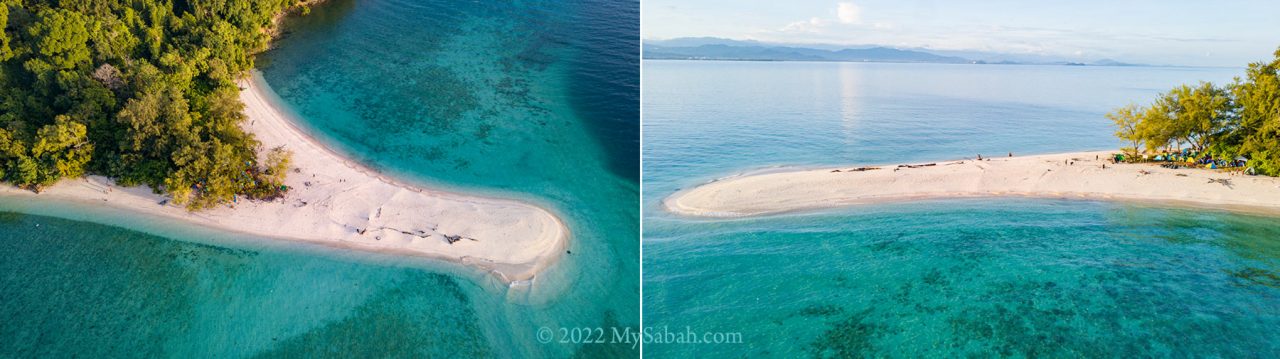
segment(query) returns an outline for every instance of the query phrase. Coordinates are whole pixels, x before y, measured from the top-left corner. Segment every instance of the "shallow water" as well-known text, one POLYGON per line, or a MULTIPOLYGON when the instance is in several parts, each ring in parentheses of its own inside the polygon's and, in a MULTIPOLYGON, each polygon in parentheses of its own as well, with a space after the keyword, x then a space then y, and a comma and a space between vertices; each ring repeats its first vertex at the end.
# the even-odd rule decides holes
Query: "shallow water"
POLYGON ((328 144, 378 169, 430 186, 528 201, 545 206, 562 217, 572 232, 569 253, 534 281, 509 287, 469 268, 431 261, 358 254, 246 237, 63 203, 0 201, 0 209, 38 215, 4 214, 0 226, 2 256, 0 336, 19 339, 0 342, 0 353, 38 356, 287 357, 310 356, 367 357, 496 357, 637 356, 631 345, 539 343, 535 334, 541 327, 634 327, 639 325, 638 226, 638 3, 593 1, 496 3, 411 0, 362 2, 337 0, 313 8, 312 15, 287 22, 287 36, 257 60, 262 76, 306 129, 328 144))
POLYGON ((1226 82, 1240 69, 880 64, 645 61, 644 272, 645 326, 680 331, 742 333, 743 344, 647 344, 646 354, 662 356, 733 357, 841 357, 851 355, 918 357, 995 356, 1273 356, 1280 353, 1280 226, 1273 218, 1103 202, 1021 199, 952 200, 878 205, 750 219, 710 220, 675 217, 660 209, 660 200, 678 190, 722 176, 781 165, 887 164, 993 155, 1047 153, 1118 147, 1104 112, 1130 102, 1146 103, 1171 85, 1202 80, 1226 82))
POLYGON ((212 234, 215 245, 191 241, 206 235, 189 234, 180 241, 100 224, 0 211, 0 248, 6 259, 0 262, 0 289, 5 305, 0 307, 1 352, 18 357, 175 357, 320 356, 343 353, 355 356, 398 356, 402 357, 493 355, 485 343, 470 339, 483 336, 470 305, 474 284, 420 268, 398 266, 388 262, 360 260, 298 248, 266 248, 234 243, 222 235, 212 234), (420 310, 424 308, 448 308, 452 310, 420 310))
POLYGON ((541 344, 535 335, 542 327, 633 327, 639 325, 638 210, 638 3, 632 2, 590 1, 541 1, 508 3, 400 0, 329 4, 287 24, 290 33, 259 60, 262 75, 290 111, 298 114, 303 126, 326 143, 378 169, 432 186, 525 200, 547 207, 564 219, 573 237, 562 261, 540 275, 532 286, 505 293, 475 292, 470 297, 494 299, 472 304, 486 338, 475 338, 501 356, 564 355, 579 351, 631 355, 639 354, 629 346, 541 344))

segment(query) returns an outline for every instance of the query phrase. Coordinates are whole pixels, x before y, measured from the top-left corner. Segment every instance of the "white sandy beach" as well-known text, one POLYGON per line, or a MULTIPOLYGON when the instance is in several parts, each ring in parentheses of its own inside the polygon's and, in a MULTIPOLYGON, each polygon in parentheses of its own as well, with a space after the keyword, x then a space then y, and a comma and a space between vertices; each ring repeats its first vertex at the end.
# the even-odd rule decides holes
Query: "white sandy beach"
POLYGON ((298 170, 289 173, 286 183, 291 189, 284 199, 268 202, 241 201, 237 204, 191 213, 181 207, 160 204, 165 198, 144 187, 121 188, 105 178, 93 176, 82 179, 65 180, 39 194, 9 186, 0 189, 0 195, 35 199, 46 198, 120 209, 182 220, 209 227, 267 237, 303 241, 350 249, 435 258, 466 264, 491 272, 507 282, 529 279, 564 253, 568 235, 567 229, 556 216, 544 209, 518 201, 471 196, 421 188, 399 182, 340 156, 300 131, 268 101, 266 91, 252 80, 240 83, 248 88, 240 93, 247 117, 244 125, 262 144, 262 150, 281 146, 293 152, 292 166, 298 170), (449 244, 445 236, 462 236, 459 241, 449 244))
POLYGON ((1087 199, 1166 203, 1176 205, 1280 214, 1280 178, 1238 175, 1205 169, 1166 169, 1153 164, 1112 164, 1107 159, 1114 151, 1100 151, 1018 157, 1004 157, 938 162, 934 165, 909 168, 895 165, 866 166, 880 168, 860 171, 855 166, 742 175, 721 179, 676 193, 663 201, 667 210, 683 215, 713 217, 737 217, 836 207, 868 203, 909 201, 922 199, 1011 196, 1046 198, 1087 199))

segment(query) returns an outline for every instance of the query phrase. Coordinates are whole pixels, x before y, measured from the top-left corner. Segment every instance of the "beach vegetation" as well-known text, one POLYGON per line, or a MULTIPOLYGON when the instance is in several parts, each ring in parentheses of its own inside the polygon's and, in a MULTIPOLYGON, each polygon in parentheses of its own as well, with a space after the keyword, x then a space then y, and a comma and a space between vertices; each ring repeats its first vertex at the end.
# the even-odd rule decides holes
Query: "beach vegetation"
POLYGON ((66 0, 56 1, 0 0, 0 113, 0 180, 35 191, 64 179, 90 174, 106 176, 123 185, 146 185, 195 210, 248 198, 275 198, 288 189, 282 185, 289 161, 283 151, 260 151, 258 142, 240 126, 244 119, 236 82, 254 66, 253 55, 266 49, 275 17, 299 4, 301 0, 225 0, 203 1, 175 0, 66 0))
POLYGON ((1167 112, 1165 118, 1169 120, 1165 128, 1170 132, 1166 134, 1179 144, 1187 144, 1194 151, 1199 152, 1204 151, 1212 140, 1228 132, 1233 121, 1232 104, 1226 89, 1207 82, 1202 82, 1196 86, 1182 85, 1174 88, 1163 96, 1162 105, 1154 108, 1167 112))
POLYGON ((1274 60, 1250 64, 1244 77, 1237 77, 1233 83, 1223 86, 1202 82, 1194 86, 1182 84, 1159 96, 1149 106, 1127 105, 1107 114, 1117 128, 1116 136, 1133 145, 1134 153, 1140 148, 1148 152, 1194 153, 1197 158, 1231 163, 1244 158, 1244 166, 1257 173, 1275 176, 1280 175, 1280 80, 1276 80, 1280 67, 1280 50, 1276 50, 1274 60))
POLYGON ((1115 124, 1117 130, 1115 135, 1119 138, 1130 142, 1131 146, 1123 149, 1126 153, 1133 155, 1142 148, 1145 139, 1140 127, 1145 109, 1138 105, 1134 104, 1129 104, 1114 111, 1105 116, 1115 124))
POLYGON ((1231 91, 1238 108, 1238 126, 1233 133, 1232 143, 1238 143, 1240 152, 1248 154, 1251 165, 1261 172, 1275 176, 1280 175, 1280 79, 1277 75, 1280 71, 1280 48, 1275 52, 1275 59, 1269 62, 1259 62, 1250 64, 1243 79, 1238 78, 1231 91))

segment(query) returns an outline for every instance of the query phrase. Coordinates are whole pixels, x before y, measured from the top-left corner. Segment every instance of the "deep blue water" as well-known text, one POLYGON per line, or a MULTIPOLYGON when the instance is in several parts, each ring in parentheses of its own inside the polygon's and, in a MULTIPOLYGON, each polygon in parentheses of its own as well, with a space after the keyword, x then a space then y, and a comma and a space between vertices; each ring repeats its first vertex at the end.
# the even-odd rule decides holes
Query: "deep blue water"
POLYGON ((640 109, 639 105, 640 85, 639 81, 640 69, 638 5, 632 1, 591 0, 576 6, 581 13, 573 17, 571 29, 567 34, 573 46, 578 49, 577 55, 568 59, 574 85, 569 89, 573 108, 578 117, 589 120, 588 125, 597 139, 609 154, 610 169, 621 177, 640 180, 640 109))
POLYGON ((1274 218, 1104 202, 1018 199, 951 200, 861 206, 827 211, 745 219, 715 220, 676 217, 662 210, 659 201, 677 190, 728 175, 770 167, 898 163, 1014 153, 1020 155, 1119 147, 1105 112, 1131 102, 1146 103, 1174 85, 1199 81, 1227 82, 1241 69, 759 62, 644 61, 644 295, 646 327, 743 334, 742 344, 650 344, 644 353, 664 357, 836 357, 859 356, 944 357, 977 356, 1103 357, 1166 356, 1272 357, 1280 352, 1280 226, 1274 218))
POLYGON ((347 253, 199 229, 155 219, 47 201, 0 201, 0 222, 0 337, 0 356, 97 357, 635 357, 639 351, 630 345, 541 343, 535 335, 541 327, 635 327, 639 326, 638 41, 638 2, 594 1, 468 2, 419 0, 332 1, 313 7, 311 15, 286 22, 287 35, 258 60, 259 78, 276 91, 286 110, 297 115, 303 127, 329 145, 383 171, 430 186, 523 200, 545 206, 563 218, 572 233, 568 254, 529 285, 508 286, 469 268, 431 261, 347 253))

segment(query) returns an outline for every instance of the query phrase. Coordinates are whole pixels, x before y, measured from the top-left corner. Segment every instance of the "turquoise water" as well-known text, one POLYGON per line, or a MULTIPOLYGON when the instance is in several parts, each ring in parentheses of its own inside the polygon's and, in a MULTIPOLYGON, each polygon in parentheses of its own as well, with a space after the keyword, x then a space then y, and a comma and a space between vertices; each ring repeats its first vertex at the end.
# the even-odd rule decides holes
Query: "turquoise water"
POLYGON ((634 357, 639 352, 629 344, 542 344, 536 335, 540 328, 584 327, 623 328, 639 326, 638 225, 638 3, 593 1, 493 3, 412 0, 364 2, 337 0, 313 8, 311 16, 288 21, 286 37, 258 59, 261 76, 309 131, 337 149, 383 171, 432 186, 530 201, 545 206, 562 217, 572 232, 568 254, 532 282, 509 287, 469 268, 428 261, 353 253, 252 238, 63 203, 0 200, 0 244, 2 252, 0 335, 0 356, 160 357, 634 357))
MULTIPOLYGON (((5 318, 0 327, 0 353, 14 357, 322 357, 338 355, 363 357, 488 356, 496 352, 475 339, 484 335, 471 305, 483 277, 472 282, 456 280, 448 275, 388 258, 358 258, 316 248, 263 246, 260 239, 241 238, 174 225, 162 230, 154 223, 141 225, 170 236, 164 237, 109 226, 36 215, 0 211, 0 248, 6 259, 0 262, 0 318, 5 318)), ((109 214, 96 213, 93 219, 111 218, 109 214)))
POLYGON ((836 357, 859 356, 942 357, 977 356, 1104 357, 1164 356, 1272 357, 1280 353, 1280 228, 1274 218, 1103 202, 1018 199, 949 200, 879 205, 748 219, 712 220, 675 217, 661 210, 659 201, 677 190, 726 175, 773 166, 841 164, 886 164, 990 155, 1031 154, 1119 147, 1103 113, 1128 102, 1146 102, 1174 84, 1198 81, 1228 82, 1240 69, 958 65, 645 61, 644 279, 645 327, 677 331, 742 333, 742 344, 649 344, 646 355, 686 357, 836 357))
POLYGON ((526 200, 549 208, 564 219, 572 234, 568 252, 559 263, 540 275, 531 288, 470 293, 472 298, 497 296, 503 300, 473 305, 487 338, 475 338, 502 356, 564 356, 575 352, 638 355, 630 345, 591 345, 541 344, 536 336, 540 328, 601 327, 635 327, 639 325, 638 146, 638 3, 632 2, 588 1, 473 2, 400 0, 369 2, 335 2, 286 25, 290 33, 259 60, 262 75, 291 111, 303 119, 303 125, 327 143, 378 169, 433 186, 526 200))

